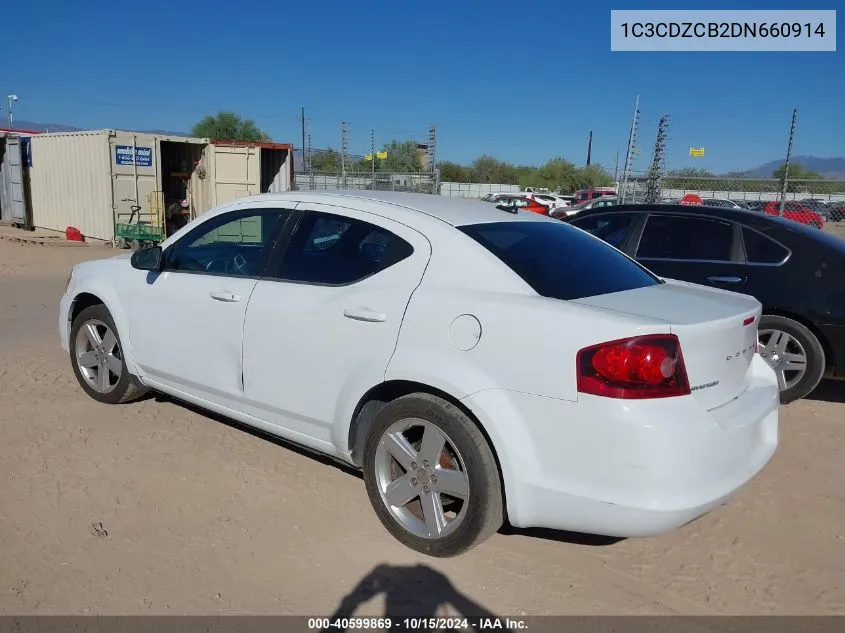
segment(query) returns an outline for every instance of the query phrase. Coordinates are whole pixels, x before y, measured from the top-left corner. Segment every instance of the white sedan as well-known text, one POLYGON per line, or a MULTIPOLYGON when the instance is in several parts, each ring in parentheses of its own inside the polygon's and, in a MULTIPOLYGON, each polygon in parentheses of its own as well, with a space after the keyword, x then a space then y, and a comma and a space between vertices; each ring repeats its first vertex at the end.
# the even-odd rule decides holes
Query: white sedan
POLYGON ((74 267, 58 315, 60 339, 83 391, 101 403, 125 403, 154 389, 361 468, 371 503, 386 529, 409 548, 434 556, 455 556, 484 541, 507 520, 515 527, 542 527, 621 537, 650 536, 681 526, 723 503, 767 464, 777 447, 779 394, 775 373, 756 352, 760 304, 752 297, 659 278, 606 243, 574 227, 534 213, 506 211, 482 202, 419 194, 355 192, 291 192, 238 199, 203 215, 155 247, 74 267))

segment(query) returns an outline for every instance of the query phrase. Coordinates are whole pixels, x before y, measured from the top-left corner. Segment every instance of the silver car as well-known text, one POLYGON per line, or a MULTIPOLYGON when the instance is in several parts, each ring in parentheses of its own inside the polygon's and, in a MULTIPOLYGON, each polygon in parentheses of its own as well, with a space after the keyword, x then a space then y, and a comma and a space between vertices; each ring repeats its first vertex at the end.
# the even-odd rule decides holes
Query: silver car
POLYGON ((552 218, 561 219, 573 216, 584 210, 608 206, 614 206, 618 204, 617 197, 611 196, 600 196, 579 204, 555 209, 550 214, 552 218))

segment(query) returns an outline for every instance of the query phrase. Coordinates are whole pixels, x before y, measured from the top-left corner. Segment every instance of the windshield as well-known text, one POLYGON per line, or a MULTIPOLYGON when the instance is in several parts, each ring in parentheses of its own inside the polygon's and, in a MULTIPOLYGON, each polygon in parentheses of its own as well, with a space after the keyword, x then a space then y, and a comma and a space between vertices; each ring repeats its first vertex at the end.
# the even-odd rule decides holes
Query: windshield
POLYGON ((541 296, 564 300, 572 300, 647 287, 662 283, 658 277, 605 242, 567 224, 554 222, 498 222, 457 227, 492 253, 517 274, 541 296))

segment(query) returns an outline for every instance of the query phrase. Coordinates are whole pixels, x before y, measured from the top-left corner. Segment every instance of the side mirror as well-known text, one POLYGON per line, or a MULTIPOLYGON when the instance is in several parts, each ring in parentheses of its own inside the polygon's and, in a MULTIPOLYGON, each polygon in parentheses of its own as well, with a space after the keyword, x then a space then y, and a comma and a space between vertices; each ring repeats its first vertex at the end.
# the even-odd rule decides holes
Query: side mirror
POLYGON ((161 246, 154 246, 134 252, 131 257, 131 264, 133 268, 146 271, 159 272, 161 269, 163 257, 163 252, 161 246))

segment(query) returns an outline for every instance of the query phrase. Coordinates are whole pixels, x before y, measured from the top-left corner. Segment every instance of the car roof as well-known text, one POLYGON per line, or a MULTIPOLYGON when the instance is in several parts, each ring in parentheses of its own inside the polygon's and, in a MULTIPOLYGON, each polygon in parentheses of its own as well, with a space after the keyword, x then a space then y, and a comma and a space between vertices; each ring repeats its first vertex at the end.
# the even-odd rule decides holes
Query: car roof
POLYGON ((411 222, 425 218, 433 218, 455 227, 472 224, 514 221, 559 221, 536 213, 525 211, 510 212, 501 210, 496 206, 480 200, 420 193, 367 191, 363 190, 329 190, 325 191, 297 191, 269 193, 237 199, 230 204, 240 206, 256 202, 277 201, 281 203, 304 202, 331 204, 346 204, 366 211, 366 206, 389 206, 389 215, 400 221, 406 220, 411 222))

